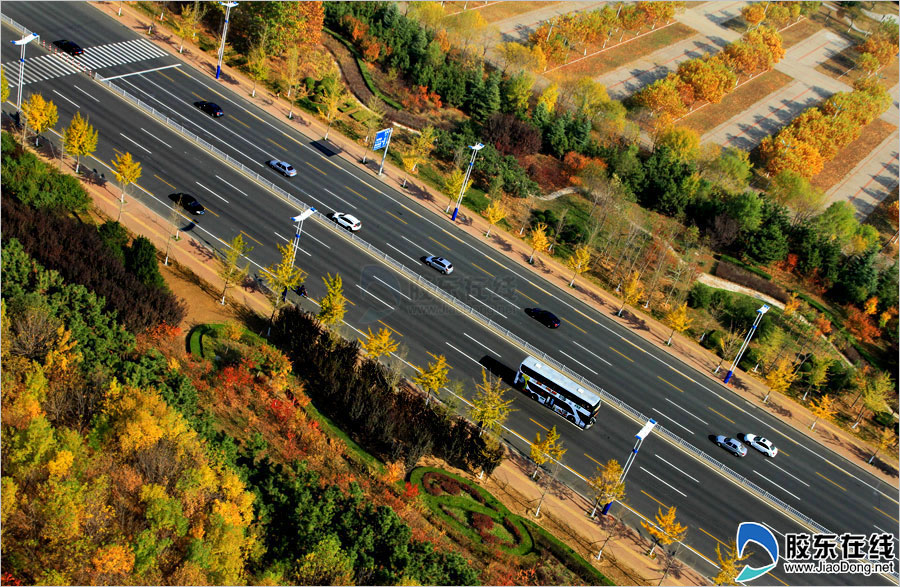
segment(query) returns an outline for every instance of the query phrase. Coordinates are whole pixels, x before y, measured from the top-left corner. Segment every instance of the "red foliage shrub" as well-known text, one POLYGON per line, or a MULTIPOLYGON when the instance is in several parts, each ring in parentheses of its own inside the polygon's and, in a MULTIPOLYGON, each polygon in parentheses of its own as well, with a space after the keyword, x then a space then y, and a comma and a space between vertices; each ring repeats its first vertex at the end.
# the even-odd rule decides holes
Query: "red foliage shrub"
POLYGON ((473 512, 471 518, 471 526, 480 533, 488 531, 492 529, 494 525, 494 520, 488 515, 477 512, 473 512))
POLYGON ((405 490, 403 495, 407 499, 413 499, 419 496, 419 486, 411 483, 407 481, 405 484, 405 490))
POLYGON ((426 86, 417 85, 401 100, 405 108, 418 112, 431 108, 438 109, 442 108, 442 102, 439 95, 433 91, 429 92, 426 86))
POLYGON ((485 504, 485 500, 477 488, 467 485, 466 484, 465 489, 474 500, 481 504, 485 504))
POLYGON ((378 41, 371 37, 366 37, 361 43, 363 56, 366 62, 371 63, 375 62, 379 57, 381 50, 381 45, 378 41))
POLYGON ((566 171, 562 162, 553 157, 542 155, 536 155, 523 158, 522 166, 528 171, 530 177, 536 182, 545 193, 549 193, 568 186, 569 184, 569 176, 566 171))
POLYGON ((441 495, 443 491, 438 474, 433 472, 427 472, 423 477, 422 482, 426 490, 430 495, 437 496, 441 495))
POLYGON ((482 540, 485 545, 494 545, 499 543, 500 539, 496 536, 492 534, 485 532, 478 533, 482 540))
POLYGON ((484 139, 492 144, 502 154, 515 156, 533 154, 539 152, 541 145, 541 134, 532 124, 521 120, 512 114, 495 113, 486 120, 482 133, 484 139))
POLYGON ((844 324, 847 330, 859 341, 868 344, 873 344, 880 334, 878 327, 872 322, 871 318, 855 306, 846 306, 847 317, 844 324))
POLYGON ((521 542, 522 538, 521 532, 518 527, 513 521, 509 515, 504 518, 504 525, 514 537, 514 542, 517 543, 521 542))
POLYGON ((453 496, 457 496, 461 493, 462 489, 459 483, 455 480, 445 476, 441 476, 442 478, 440 481, 442 489, 447 493, 453 496))

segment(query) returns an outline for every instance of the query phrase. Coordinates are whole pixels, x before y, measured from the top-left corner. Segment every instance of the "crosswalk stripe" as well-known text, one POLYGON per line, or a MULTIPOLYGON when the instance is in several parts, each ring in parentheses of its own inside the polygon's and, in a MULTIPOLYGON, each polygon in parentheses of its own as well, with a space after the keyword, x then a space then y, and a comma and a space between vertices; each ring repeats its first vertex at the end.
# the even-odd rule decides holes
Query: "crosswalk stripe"
MULTIPOLYGON (((164 57, 168 54, 145 39, 136 39, 86 48, 83 55, 75 57, 60 52, 56 52, 25 59, 24 84, 28 84, 66 76, 86 70, 96 70, 108 67, 164 57)), ((19 81, 17 73, 19 65, 17 61, 10 61, 3 64, 5 71, 9 72, 9 87, 16 87, 19 81)))

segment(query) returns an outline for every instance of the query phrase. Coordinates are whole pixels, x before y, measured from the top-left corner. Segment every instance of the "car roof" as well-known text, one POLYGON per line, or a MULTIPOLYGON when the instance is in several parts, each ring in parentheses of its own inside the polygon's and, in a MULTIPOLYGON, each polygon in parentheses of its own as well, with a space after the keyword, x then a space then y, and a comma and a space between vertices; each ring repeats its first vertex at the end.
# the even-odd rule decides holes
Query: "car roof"
POLYGON ((359 222, 359 220, 354 216, 350 214, 346 213, 342 213, 342 216, 346 219, 352 222, 359 222))

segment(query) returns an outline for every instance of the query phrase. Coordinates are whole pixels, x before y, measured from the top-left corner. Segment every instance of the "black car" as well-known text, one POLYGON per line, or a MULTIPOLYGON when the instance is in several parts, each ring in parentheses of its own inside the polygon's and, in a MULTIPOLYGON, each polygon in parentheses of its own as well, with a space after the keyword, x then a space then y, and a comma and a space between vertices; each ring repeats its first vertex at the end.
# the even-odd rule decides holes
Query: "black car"
POLYGON ((207 101, 197 101, 199 102, 194 102, 194 106, 213 117, 220 117, 224 115, 223 111, 217 104, 207 101))
POLYGON ((549 328, 558 328, 560 325, 560 321, 552 312, 538 308, 525 308, 525 313, 539 322, 549 328))
POLYGON ((71 41, 67 40, 59 40, 52 43, 62 51, 69 54, 73 56, 79 56, 83 54, 84 50, 77 44, 71 41))
POLYGON ((194 196, 183 193, 172 193, 169 197, 172 201, 180 205, 191 214, 198 215, 203 215, 205 211, 204 207, 200 204, 194 196))

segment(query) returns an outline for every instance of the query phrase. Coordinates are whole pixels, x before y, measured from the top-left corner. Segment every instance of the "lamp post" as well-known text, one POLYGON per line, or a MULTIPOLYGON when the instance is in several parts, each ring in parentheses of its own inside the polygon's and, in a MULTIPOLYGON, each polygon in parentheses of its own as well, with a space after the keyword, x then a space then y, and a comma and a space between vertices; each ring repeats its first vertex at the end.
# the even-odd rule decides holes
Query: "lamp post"
POLYGON ((31 33, 18 40, 12 40, 12 44, 21 46, 19 72, 19 83, 17 91, 16 109, 18 113, 20 110, 22 94, 22 90, 24 83, 25 48, 27 44, 39 37, 36 33, 31 33))
MULTIPOLYGON (((619 483, 623 482, 638 452, 642 442, 658 423, 653 419, 649 419, 647 422, 639 431, 635 436, 636 442, 619 479, 619 483)), ((604 506, 602 511, 602 515, 607 515, 612 503, 612 501, 604 506)))
MULTIPOLYGON (((291 266, 293 266, 299 246, 299 242, 302 230, 302 224, 304 220, 314 214, 316 210, 314 207, 310 207, 302 213, 291 218, 291 220, 297 223, 295 234, 292 246, 292 251, 291 266)), ((287 291, 286 287, 282 295, 282 300, 286 300, 287 291)))
POLYGON ((757 314, 752 326, 745 338, 731 367, 725 376, 724 383, 728 384, 733 375, 734 370, 737 366, 760 322, 763 316, 770 308, 766 303, 762 307, 757 310, 757 314))
MULTIPOLYGON (((469 163, 455 208, 451 218, 452 221, 455 221, 458 215, 460 205, 470 177, 477 154, 485 146, 478 142, 477 144, 469 147, 472 151, 472 157, 469 163)), ((446 212, 449 212, 449 203, 446 212)))
POLYGON ((220 1, 219 4, 226 7, 226 13, 221 42, 218 56, 218 60, 216 72, 216 79, 220 79, 221 67, 223 61, 226 37, 228 26, 230 10, 233 7, 237 6, 238 2, 234 1, 224 2, 220 1))

